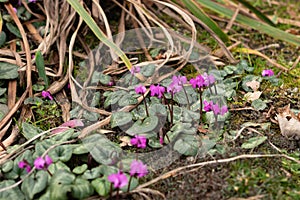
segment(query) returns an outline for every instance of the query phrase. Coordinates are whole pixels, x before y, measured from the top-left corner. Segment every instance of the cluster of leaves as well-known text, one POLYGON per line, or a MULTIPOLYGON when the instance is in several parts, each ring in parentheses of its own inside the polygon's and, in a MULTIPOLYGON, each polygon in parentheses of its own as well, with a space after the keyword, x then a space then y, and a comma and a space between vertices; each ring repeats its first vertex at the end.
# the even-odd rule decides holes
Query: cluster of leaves
MULTIPOLYGON (((0 193, 0 198, 5 199, 70 199, 68 198, 82 199, 93 195, 95 192, 102 196, 106 196, 110 191, 110 183, 107 176, 118 172, 118 168, 114 166, 109 166, 105 164, 101 164, 96 167, 89 166, 87 160, 83 161, 79 161, 79 158, 88 158, 88 151, 83 144, 61 144, 67 141, 77 138, 80 133, 72 129, 50 136, 45 135, 40 139, 34 139, 34 149, 26 150, 20 155, 13 160, 9 160, 1 166, 1 177, 0 189, 10 186, 22 179, 21 186, 2 191, 0 193), (33 170, 28 175, 26 170, 19 167, 19 163, 24 160, 31 165, 35 159, 43 155, 48 150, 48 155, 52 158, 53 162, 48 168, 50 174, 43 170, 39 171, 33 170), (73 160, 78 160, 75 164, 73 160)), ((29 141, 39 134, 43 134, 40 129, 30 124, 23 122, 23 133, 29 141)), ((138 183, 137 178, 132 177, 130 189, 135 188, 138 183)), ((129 165, 126 164, 133 160, 123 161, 124 171, 129 171, 129 165)), ((7 151, 9 153, 19 148, 19 145, 15 145, 7 151)), ((86 138, 86 140, 95 140, 94 135, 86 138)), ((105 146, 107 141, 104 138, 100 143, 105 146)))

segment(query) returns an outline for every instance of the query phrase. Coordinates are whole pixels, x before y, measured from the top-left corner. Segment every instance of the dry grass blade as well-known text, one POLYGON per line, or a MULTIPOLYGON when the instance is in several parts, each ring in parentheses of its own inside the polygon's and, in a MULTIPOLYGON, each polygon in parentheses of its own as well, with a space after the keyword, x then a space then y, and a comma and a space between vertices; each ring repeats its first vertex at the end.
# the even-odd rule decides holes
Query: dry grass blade
POLYGON ((288 68, 287 68, 283 66, 271 59, 269 57, 262 53, 258 51, 252 49, 246 48, 237 48, 233 50, 236 52, 249 54, 253 54, 261 57, 265 59, 273 65, 278 68, 286 72, 288 71, 288 68))
MULTIPOLYGON (((32 96, 33 94, 32 90, 31 71, 32 67, 31 60, 30 46, 29 45, 25 31, 19 19, 14 11, 14 10, 11 4, 5 4, 5 6, 8 12, 13 19, 17 26, 19 30, 23 40, 26 56, 26 62, 27 60, 26 67, 26 74, 27 82, 26 80, 27 88, 29 96, 32 96)), ((0 127, 1 129, 1 125, 0 127)))

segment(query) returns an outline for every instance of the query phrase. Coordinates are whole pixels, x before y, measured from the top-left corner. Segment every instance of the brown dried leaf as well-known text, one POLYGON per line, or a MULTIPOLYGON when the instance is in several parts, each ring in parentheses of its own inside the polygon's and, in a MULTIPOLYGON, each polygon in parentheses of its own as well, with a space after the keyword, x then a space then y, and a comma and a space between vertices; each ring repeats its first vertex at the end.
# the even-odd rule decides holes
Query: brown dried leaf
POLYGON ((249 92, 244 95, 244 98, 248 101, 253 101, 259 99, 260 95, 261 97, 262 92, 258 91, 254 91, 256 92, 249 92))
POLYGON ((288 105, 286 106, 278 109, 278 114, 276 114, 279 125, 281 132, 282 135, 289 138, 294 138, 299 139, 300 137, 300 122, 298 118, 290 109, 290 105, 288 105))
POLYGON ((130 144, 130 139, 132 139, 128 136, 121 136, 119 140, 123 142, 120 144, 120 147, 128 146, 132 146, 131 142, 130 144))
POLYGON ((251 88, 254 92, 257 91, 260 86, 260 83, 258 81, 254 80, 251 81, 246 83, 247 86, 251 88))

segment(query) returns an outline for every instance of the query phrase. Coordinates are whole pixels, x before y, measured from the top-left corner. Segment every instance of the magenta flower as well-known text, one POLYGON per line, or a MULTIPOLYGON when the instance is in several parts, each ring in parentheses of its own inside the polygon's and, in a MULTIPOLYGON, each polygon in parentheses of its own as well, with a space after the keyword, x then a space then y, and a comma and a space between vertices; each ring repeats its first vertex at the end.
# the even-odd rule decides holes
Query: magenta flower
POLYGON ((142 85, 138 85, 140 86, 135 87, 135 92, 138 94, 145 94, 146 90, 146 87, 142 85))
POLYGON ((220 108, 218 104, 212 104, 212 110, 215 116, 216 115, 222 115, 223 116, 227 111, 228 113, 228 109, 226 105, 225 107, 225 105, 220 108))
POLYGON ((208 102, 209 101, 204 100, 203 105, 204 103, 204 111, 208 112, 212 110, 213 101, 212 103, 212 101, 208 102))
POLYGON ((36 0, 28 0, 29 3, 36 3, 36 0))
POLYGON ((132 75, 140 72, 140 67, 138 66, 132 66, 132 69, 131 67, 130 71, 132 75))
POLYGON ((147 165, 143 164, 143 162, 141 161, 133 160, 132 164, 131 162, 130 171, 130 176, 135 176, 135 175, 140 178, 141 177, 142 177, 148 174, 147 165))
POLYGON ((222 116, 226 113, 228 112, 228 107, 224 105, 221 107, 221 112, 220 113, 222 116))
POLYGON ((160 144, 163 145, 164 141, 163 137, 161 136, 159 140, 160 144))
POLYGON ((203 88, 201 87, 205 86, 205 82, 204 84, 205 81, 202 75, 198 75, 196 78, 192 78, 190 81, 190 85, 191 84, 193 88, 203 88))
POLYGON ((167 88, 167 92, 172 92, 173 94, 181 91, 183 87, 184 83, 185 85, 187 81, 187 78, 184 76, 175 76, 175 74, 172 78, 172 82, 171 83, 167 88))
POLYGON ((146 148, 146 146, 147 138, 143 136, 140 136, 136 135, 135 137, 130 140, 130 143, 133 145, 137 146, 139 148, 146 148))
POLYGON ((53 100, 53 98, 50 93, 49 91, 42 91, 42 93, 41 93, 44 98, 49 98, 47 99, 53 100))
POLYGON ((115 85, 115 84, 113 80, 111 82, 110 80, 108 84, 106 85, 111 86, 115 85))
POLYGON ((13 9, 16 14, 17 12, 17 10, 14 6, 13 9))
POLYGON ((116 174, 112 174, 108 176, 108 180, 112 183, 113 183, 115 188, 121 188, 128 184, 128 180, 125 174, 122 174, 124 173, 120 171, 116 174))
POLYGON ((165 89, 164 87, 159 85, 155 86, 156 85, 151 85, 150 88, 151 96, 158 96, 158 98, 162 98, 164 91, 165 93, 165 89))
POLYGON ((215 81, 215 77, 213 75, 209 75, 206 73, 204 73, 203 76, 204 80, 204 84, 205 86, 209 86, 213 84, 215 81))
POLYGON ((267 69, 262 71, 262 76, 273 76, 274 74, 273 70, 271 69, 267 69))
POLYGON ((47 155, 46 154, 45 158, 40 157, 36 158, 34 162, 34 167, 35 165, 36 169, 43 170, 41 169, 46 170, 47 170, 47 169, 52 163, 53 162, 51 158, 47 155))
POLYGON ((22 161, 21 160, 18 164, 18 167, 22 169, 25 168, 27 173, 29 173, 31 169, 31 167, 29 163, 25 160, 22 161))

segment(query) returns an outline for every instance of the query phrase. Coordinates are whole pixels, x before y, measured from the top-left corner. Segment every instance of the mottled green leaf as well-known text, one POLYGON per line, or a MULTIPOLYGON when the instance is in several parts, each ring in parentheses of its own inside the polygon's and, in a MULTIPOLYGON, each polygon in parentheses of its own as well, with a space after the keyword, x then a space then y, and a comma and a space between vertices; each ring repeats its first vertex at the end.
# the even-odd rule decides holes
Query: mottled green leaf
POLYGON ((42 132, 44 131, 35 126, 26 122, 23 122, 22 125, 22 133, 24 137, 28 140, 32 138, 42 132))
POLYGON ((34 196, 42 191, 46 188, 48 179, 48 174, 46 171, 40 170, 41 171, 37 171, 36 174, 31 174, 30 176, 23 180, 23 182, 21 186, 21 190, 23 191, 27 198, 28 199, 34 199, 34 196))
POLYGON ((134 123, 133 126, 126 131, 129 135, 133 135, 137 134, 146 133, 152 131, 158 126, 159 118, 156 116, 150 116, 148 117, 142 121, 143 120, 139 120, 134 123))
MULTIPOLYGON (((21 200, 25 199, 25 197, 19 188, 20 187, 14 187, 6 191, 0 192, 0 199, 5 200, 13 200, 18 199, 16 200, 21 200)), ((15 181, 11 180, 2 180, 0 183, 0 189, 11 186, 11 185, 15 184, 15 181)))
POLYGON ((121 126, 129 124, 132 120, 132 116, 130 112, 120 111, 118 112, 114 112, 111 117, 111 126, 112 128, 121 126))
POLYGON ((257 110, 263 110, 268 107, 267 106, 267 105, 263 100, 259 99, 255 99, 257 100, 254 100, 251 104, 252 107, 257 110))
POLYGON ((76 199, 84 199, 90 196, 94 193, 94 189, 90 183, 90 182, 84 179, 77 177, 79 178, 76 178, 74 183, 72 187, 72 197, 76 199))
POLYGON ((81 174, 85 172, 88 168, 88 165, 87 164, 83 164, 83 165, 75 167, 75 168, 71 171, 76 174, 81 174))
POLYGON ((252 149, 258 146, 264 142, 266 139, 267 141, 267 137, 265 136, 256 136, 258 137, 253 137, 249 139, 245 142, 243 143, 241 147, 245 149, 252 149))
POLYGON ((82 139, 82 141, 85 146, 89 151, 94 159, 99 163, 106 164, 110 164, 114 161, 114 156, 118 157, 122 150, 118 145, 112 142, 103 135, 101 134, 93 134, 82 139))
POLYGON ((18 71, 19 67, 17 65, 5 62, 0 62, 0 79, 14 79, 18 77, 18 71))
POLYGON ((67 194, 72 192, 72 186, 75 179, 75 175, 68 171, 64 170, 58 170, 52 177, 50 183, 50 199, 54 199, 65 200, 69 199, 67 194))

